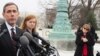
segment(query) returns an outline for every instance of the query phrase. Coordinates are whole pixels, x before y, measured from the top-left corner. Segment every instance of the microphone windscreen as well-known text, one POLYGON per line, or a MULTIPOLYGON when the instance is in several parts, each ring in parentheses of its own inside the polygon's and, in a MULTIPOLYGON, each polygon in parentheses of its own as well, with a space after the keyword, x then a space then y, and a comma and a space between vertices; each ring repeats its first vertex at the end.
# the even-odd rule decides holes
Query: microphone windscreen
POLYGON ((7 29, 4 29, 3 32, 7 32, 7 29))
POLYGON ((25 45, 23 46, 29 45, 29 41, 27 37, 26 36, 22 36, 21 35, 20 40, 21 45, 25 45))
POLYGON ((24 31, 23 36, 25 36, 30 40, 34 39, 33 38, 33 37, 29 32, 25 32, 24 31))
POLYGON ((0 37, 7 32, 7 29, 3 29, 5 30, 0 30, 0 37))
POLYGON ((32 35, 34 35, 34 37, 38 37, 40 35, 36 32, 32 35))

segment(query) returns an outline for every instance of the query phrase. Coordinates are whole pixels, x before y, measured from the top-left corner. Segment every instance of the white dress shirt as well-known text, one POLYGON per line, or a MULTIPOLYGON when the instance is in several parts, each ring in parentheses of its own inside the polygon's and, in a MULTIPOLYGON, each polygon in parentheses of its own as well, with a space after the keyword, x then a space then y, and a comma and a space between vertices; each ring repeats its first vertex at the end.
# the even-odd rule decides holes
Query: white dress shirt
POLYGON ((12 26, 7 23, 9 22, 5 22, 6 25, 9 32, 11 38, 11 30, 13 27, 15 34, 16 32, 16 26, 12 27, 12 26))

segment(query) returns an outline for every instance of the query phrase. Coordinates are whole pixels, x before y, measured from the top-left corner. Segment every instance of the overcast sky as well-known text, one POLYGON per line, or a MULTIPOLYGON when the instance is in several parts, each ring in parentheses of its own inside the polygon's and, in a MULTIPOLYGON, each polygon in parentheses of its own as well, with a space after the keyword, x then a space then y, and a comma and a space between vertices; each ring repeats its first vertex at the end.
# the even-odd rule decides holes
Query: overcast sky
MULTIPOLYGON (((60 1, 58 0, 1 0, 0 3, 0 17, 2 17, 2 13, 3 7, 7 2, 13 2, 17 4, 19 8, 19 11, 22 12, 33 12, 37 13, 37 14, 45 11, 45 7, 44 9, 45 5, 44 6, 43 8, 43 5, 40 4, 45 4, 46 4, 50 2, 51 3, 55 3, 55 1, 60 1), (41 2, 40 3, 40 1, 41 1, 41 2)), ((76 1, 77 3, 77 0, 73 0, 76 1)))
POLYGON ((3 6, 8 2, 13 2, 17 4, 19 8, 19 11, 22 12, 33 12, 38 13, 46 11, 45 10, 41 5, 40 7, 39 0, 1 0, 0 3, 0 17, 2 17, 1 14, 2 14, 3 6))

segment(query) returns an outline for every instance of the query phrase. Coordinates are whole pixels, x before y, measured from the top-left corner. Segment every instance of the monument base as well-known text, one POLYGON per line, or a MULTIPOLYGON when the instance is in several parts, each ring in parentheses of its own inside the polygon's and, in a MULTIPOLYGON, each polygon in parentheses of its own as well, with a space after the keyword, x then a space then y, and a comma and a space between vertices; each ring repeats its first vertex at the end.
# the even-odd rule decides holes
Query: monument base
POLYGON ((66 32, 68 33, 64 32, 63 33, 61 32, 51 32, 49 35, 49 39, 52 45, 56 47, 58 49, 67 51, 66 50, 68 51, 75 50, 75 34, 74 33, 70 31, 71 32, 66 32))
POLYGON ((61 50, 70 51, 75 50, 75 41, 68 41, 62 40, 56 41, 50 40, 50 44, 51 43, 53 47, 54 45, 57 49, 61 50))

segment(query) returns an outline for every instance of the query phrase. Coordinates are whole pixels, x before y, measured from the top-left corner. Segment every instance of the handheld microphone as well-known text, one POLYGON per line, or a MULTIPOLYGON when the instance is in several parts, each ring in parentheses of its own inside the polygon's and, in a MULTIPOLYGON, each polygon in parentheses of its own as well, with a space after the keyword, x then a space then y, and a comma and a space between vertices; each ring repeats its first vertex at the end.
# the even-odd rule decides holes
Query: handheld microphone
POLYGON ((20 40, 21 45, 27 47, 28 50, 32 56, 36 56, 35 55, 32 51, 29 45, 29 41, 27 37, 26 36, 22 36, 21 35, 20 40))
POLYGON ((25 32, 22 34, 28 38, 28 39, 34 43, 40 48, 44 51, 46 51, 43 47, 39 45, 40 44, 36 42, 36 41, 30 33, 26 32, 25 32))
POLYGON ((46 40, 41 37, 40 37, 38 33, 34 33, 33 36, 38 38, 38 39, 42 40, 43 44, 48 45, 46 46, 50 46, 50 43, 46 41, 46 40))
POLYGON ((20 40, 20 43, 24 46, 28 45, 29 43, 29 41, 26 36, 21 36, 19 40, 20 40))
POLYGON ((5 33, 7 32, 7 29, 5 29, 0 33, 0 37, 5 33))

